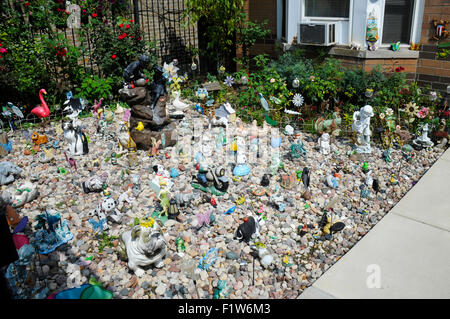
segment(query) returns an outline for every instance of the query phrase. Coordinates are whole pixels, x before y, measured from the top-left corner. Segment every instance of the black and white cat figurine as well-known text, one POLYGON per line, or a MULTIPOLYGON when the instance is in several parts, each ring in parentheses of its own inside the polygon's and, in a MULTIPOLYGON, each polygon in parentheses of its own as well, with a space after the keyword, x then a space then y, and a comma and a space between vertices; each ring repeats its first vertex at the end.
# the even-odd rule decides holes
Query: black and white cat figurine
POLYGON ((74 127, 72 122, 64 121, 62 123, 62 128, 64 132, 64 137, 67 142, 69 146, 69 151, 72 156, 79 155, 84 155, 88 153, 88 144, 86 136, 79 127, 74 127))

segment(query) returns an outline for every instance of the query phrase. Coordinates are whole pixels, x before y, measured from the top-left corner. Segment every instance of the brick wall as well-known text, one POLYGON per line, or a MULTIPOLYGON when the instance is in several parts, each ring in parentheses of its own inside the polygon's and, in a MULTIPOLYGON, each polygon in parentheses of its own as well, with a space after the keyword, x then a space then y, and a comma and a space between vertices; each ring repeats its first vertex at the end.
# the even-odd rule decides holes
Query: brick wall
MULTIPOLYGON (((417 69, 416 80, 421 87, 429 87, 434 90, 440 91, 445 93, 448 85, 450 85, 450 58, 448 57, 445 59, 437 58, 436 54, 439 50, 437 46, 438 42, 431 39, 435 34, 435 29, 433 25, 433 20, 438 20, 445 19, 450 20, 450 0, 426 0, 422 26, 421 39, 422 46, 419 57, 417 69)), ((441 41, 441 43, 448 42, 450 41, 450 36, 445 40, 441 41)))

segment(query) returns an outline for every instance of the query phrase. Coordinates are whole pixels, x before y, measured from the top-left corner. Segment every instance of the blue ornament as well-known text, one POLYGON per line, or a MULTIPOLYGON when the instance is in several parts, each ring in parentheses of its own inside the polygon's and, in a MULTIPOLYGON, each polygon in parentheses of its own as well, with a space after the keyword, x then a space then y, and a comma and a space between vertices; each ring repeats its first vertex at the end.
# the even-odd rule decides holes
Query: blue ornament
POLYGON ((244 176, 249 174, 250 172, 250 167, 246 164, 240 164, 236 166, 235 167, 233 170, 233 175, 236 176, 244 176))
POLYGON ((179 176, 179 172, 174 168, 172 168, 170 174, 171 177, 174 178, 175 178, 179 176))

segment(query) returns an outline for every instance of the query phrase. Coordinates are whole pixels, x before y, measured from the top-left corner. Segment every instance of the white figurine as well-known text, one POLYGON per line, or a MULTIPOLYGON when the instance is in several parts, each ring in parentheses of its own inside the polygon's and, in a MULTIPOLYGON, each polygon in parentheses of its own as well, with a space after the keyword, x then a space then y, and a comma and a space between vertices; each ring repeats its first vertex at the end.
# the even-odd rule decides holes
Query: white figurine
POLYGON ((324 155, 326 155, 330 153, 330 135, 327 133, 323 133, 321 137, 320 137, 318 141, 320 149, 320 152, 324 155))
POLYGON ((413 144, 416 146, 421 148, 432 147, 434 144, 431 140, 427 135, 428 135, 429 128, 428 127, 428 123, 426 123, 422 128, 422 135, 413 140, 413 144))
POLYGON ((355 145, 356 151, 358 153, 371 153, 370 138, 371 133, 370 128, 370 118, 374 116, 372 106, 366 105, 358 111, 354 112, 353 116, 353 120, 352 129, 357 135, 357 145, 355 145))
POLYGON ((368 187, 372 187, 373 183, 373 178, 371 176, 372 171, 370 169, 366 174, 365 179, 365 183, 368 187))

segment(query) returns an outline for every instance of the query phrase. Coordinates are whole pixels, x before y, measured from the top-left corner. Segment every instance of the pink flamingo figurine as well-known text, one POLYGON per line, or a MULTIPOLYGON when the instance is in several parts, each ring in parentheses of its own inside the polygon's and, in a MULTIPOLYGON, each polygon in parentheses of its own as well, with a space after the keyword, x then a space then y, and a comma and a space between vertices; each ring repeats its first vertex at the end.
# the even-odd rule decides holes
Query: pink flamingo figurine
POLYGON ((31 113, 34 114, 41 119, 48 117, 50 115, 50 111, 42 95, 43 94, 47 94, 46 90, 45 89, 41 89, 39 92, 39 96, 41 101, 41 105, 36 107, 31 110, 31 113))
POLYGON ((70 166, 75 168, 76 172, 77 170, 77 166, 75 160, 72 158, 68 158, 68 157, 65 151, 64 153, 65 157, 67 162, 68 162, 70 166))
POLYGON ((97 111, 101 105, 103 98, 100 98, 99 102, 97 104, 97 100, 94 100, 93 113, 94 114, 98 113, 97 112, 97 111))

